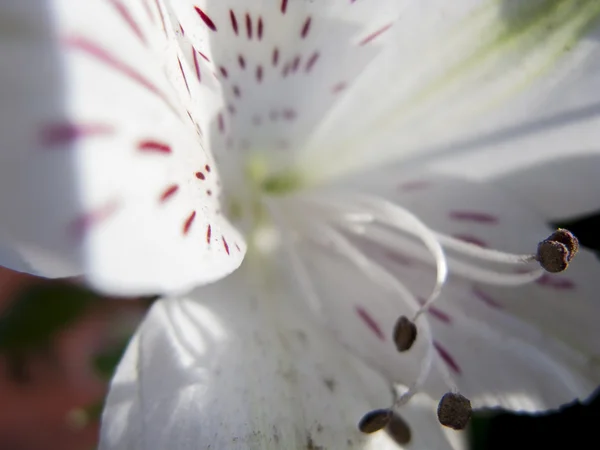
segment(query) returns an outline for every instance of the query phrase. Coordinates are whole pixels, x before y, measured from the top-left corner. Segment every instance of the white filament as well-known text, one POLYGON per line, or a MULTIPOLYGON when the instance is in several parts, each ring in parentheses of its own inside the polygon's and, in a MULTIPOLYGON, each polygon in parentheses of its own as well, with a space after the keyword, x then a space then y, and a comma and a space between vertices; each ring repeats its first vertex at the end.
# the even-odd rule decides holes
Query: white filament
POLYGON ((327 194, 314 198, 310 197, 312 202, 333 208, 342 208, 342 214, 355 213, 356 208, 360 214, 366 212, 382 223, 392 227, 410 230, 412 234, 419 238, 434 257, 436 268, 436 283, 431 293, 423 305, 415 314, 413 321, 432 304, 433 304, 439 295, 448 275, 448 270, 445 253, 434 233, 411 212, 386 200, 366 195, 351 195, 327 194))
MULTIPOLYGON (((320 236, 326 238, 333 246, 335 250, 345 257, 370 278, 377 283, 387 287, 398 295, 414 310, 418 312, 420 308, 416 299, 408 289, 395 277, 378 264, 367 257, 336 230, 326 225, 315 225, 316 234, 312 232, 311 236, 320 236)), ((425 356, 421 363, 418 376, 405 392, 396 399, 392 407, 396 408, 405 404, 416 394, 426 381, 435 358, 432 333, 427 319, 423 317, 420 321, 419 334, 423 335, 427 343, 427 348, 425 356)), ((454 384, 446 368, 438 361, 437 367, 445 382, 450 388, 455 389, 454 384)))
MULTIPOLYGON (((530 283, 541 277, 545 273, 543 269, 535 269, 527 272, 519 273, 510 273, 494 271, 461 261, 450 256, 446 256, 449 268, 452 273, 468 279, 490 285, 507 286, 518 286, 530 283)), ((359 229, 348 224, 340 224, 347 230, 355 234, 359 234, 364 237, 389 249, 396 249, 409 256, 413 257, 417 260, 427 264, 431 264, 431 260, 418 244, 411 240, 376 225, 369 226, 368 228, 359 229)))

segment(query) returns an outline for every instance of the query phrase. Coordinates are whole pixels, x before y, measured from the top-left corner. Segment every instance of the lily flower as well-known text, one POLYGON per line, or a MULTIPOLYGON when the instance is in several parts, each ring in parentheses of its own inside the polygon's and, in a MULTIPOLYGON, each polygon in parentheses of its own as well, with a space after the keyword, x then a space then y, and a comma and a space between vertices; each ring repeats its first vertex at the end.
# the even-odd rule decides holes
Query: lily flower
POLYGON ((81 276, 97 290, 122 295, 161 294, 130 343, 112 382, 103 417, 102 449, 393 449, 399 446, 433 450, 464 447, 464 429, 472 408, 500 407, 517 411, 542 412, 589 396, 600 381, 597 288, 598 261, 579 246, 569 232, 549 229, 548 220, 593 210, 600 178, 592 172, 599 134, 598 24, 600 3, 594 0, 479 1, 403 0, 21 0, 0 4, 0 130, 3 141, 0 156, 0 240, 8 250, 0 262, 8 267, 50 277, 81 276))

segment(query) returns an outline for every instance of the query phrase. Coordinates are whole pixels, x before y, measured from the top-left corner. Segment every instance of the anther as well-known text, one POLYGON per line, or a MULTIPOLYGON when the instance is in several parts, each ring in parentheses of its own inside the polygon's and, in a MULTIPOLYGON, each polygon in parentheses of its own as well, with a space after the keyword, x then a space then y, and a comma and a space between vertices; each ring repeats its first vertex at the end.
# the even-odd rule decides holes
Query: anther
POLYGON ((411 430, 407 422, 399 415, 393 412, 390 420, 385 429, 386 433, 397 443, 400 445, 405 445, 409 443, 412 435, 411 430))
POLYGON ((391 410, 387 409, 377 409, 369 412, 362 417, 358 425, 359 430, 364 433, 368 434, 373 433, 382 429, 389 423, 392 418, 393 414, 391 410))
POLYGON ((545 270, 551 273, 557 273, 566 270, 569 264, 579 249, 579 243, 576 237, 566 229, 559 229, 548 238, 538 244, 536 259, 545 270))
POLYGON ((568 261, 570 262, 577 253, 579 249, 579 242, 576 236, 569 231, 565 229, 557 229, 547 240, 551 241, 555 241, 565 245, 569 252, 568 261))
POLYGON ((449 392, 443 396, 439 403, 437 413, 439 422, 445 426, 457 430, 461 430, 465 429, 472 415, 472 409, 470 401, 465 397, 460 394, 449 392))
POLYGON ((409 350, 412 346, 416 339, 417 335, 417 329, 416 325, 405 316, 401 316, 396 323, 394 328, 393 337, 395 343, 398 351, 403 352, 409 350))

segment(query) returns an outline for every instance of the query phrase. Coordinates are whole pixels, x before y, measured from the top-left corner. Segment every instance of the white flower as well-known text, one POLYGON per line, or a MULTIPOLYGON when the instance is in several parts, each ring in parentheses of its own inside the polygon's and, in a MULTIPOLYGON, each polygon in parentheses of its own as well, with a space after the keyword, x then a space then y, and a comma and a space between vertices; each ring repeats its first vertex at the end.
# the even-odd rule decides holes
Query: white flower
POLYGON ((596 260, 583 250, 565 275, 545 275, 527 256, 550 232, 545 221, 597 209, 600 84, 598 73, 600 3, 594 0, 477 1, 405 0, 13 0, 0 4, 0 136, 0 234, 3 265, 47 276, 83 275, 94 287, 113 293, 170 295, 155 304, 132 341, 112 383, 104 415, 101 449, 392 449, 399 443, 419 449, 459 448, 464 436, 440 426, 434 410, 443 394, 457 389, 475 406, 540 412, 588 396, 600 381, 596 260), (396 395, 394 423, 402 432, 362 434, 356 425, 367 412, 391 406, 396 395), (393 341, 393 329, 400 315, 415 319, 418 337, 409 350, 399 353, 393 341))

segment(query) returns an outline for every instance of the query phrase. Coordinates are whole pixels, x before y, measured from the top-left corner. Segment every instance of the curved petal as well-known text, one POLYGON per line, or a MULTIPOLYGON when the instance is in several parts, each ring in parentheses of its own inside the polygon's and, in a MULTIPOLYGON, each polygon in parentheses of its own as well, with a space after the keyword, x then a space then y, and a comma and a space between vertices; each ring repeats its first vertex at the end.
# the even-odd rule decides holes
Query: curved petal
MULTIPOLYGON (((558 407, 577 398, 586 399, 600 382, 598 332, 595 319, 600 313, 594 283, 600 272, 597 259, 583 250, 564 275, 546 275, 534 283, 520 287, 491 287, 473 283, 463 278, 451 277, 437 302, 428 314, 439 358, 460 390, 473 401, 475 406, 502 406, 509 409, 535 411, 558 407)), ((549 235, 546 224, 534 213, 506 195, 485 185, 415 174, 411 178, 389 171, 372 178, 371 191, 384 196, 409 209, 435 230, 487 247, 522 254, 535 249, 536 243, 549 235)), ((379 248, 363 247, 370 257, 387 267, 419 297, 427 298, 434 278, 432 268, 402 254, 402 248, 379 248)), ((386 320, 386 311, 380 311, 375 304, 372 313, 376 320, 386 320)))
MULTIPOLYGON (((379 433, 369 436, 361 435, 355 426, 366 411, 389 404, 391 397, 389 384, 338 346, 306 312, 296 290, 275 270, 264 278, 265 272, 251 272, 252 267, 246 266, 225 280, 197 290, 188 296, 159 301, 155 304, 131 343, 112 383, 103 417, 101 449, 169 448, 179 450, 201 448, 254 449, 304 449, 308 448, 363 449, 394 449, 398 447, 379 433)), ((430 433, 429 442, 432 449, 451 449, 443 434, 430 433)), ((430 420, 424 424, 420 418, 424 413, 406 417, 410 424, 441 427, 430 420)))
POLYGON ((449 151, 451 155, 485 151, 494 158, 480 157, 478 165, 453 165, 474 176, 480 173, 501 176, 519 167, 524 167, 570 154, 597 149, 599 108, 598 45, 600 5, 592 0, 539 0, 531 2, 505 1, 492 2, 476 1, 447 2, 429 0, 413 3, 403 11, 393 39, 378 58, 371 63, 345 98, 337 104, 302 156, 302 166, 308 178, 314 181, 387 161, 439 156, 449 151))
POLYGON ((194 47, 189 58, 203 84, 213 88, 216 80, 222 99, 221 109, 214 112, 213 128, 216 132, 211 149, 228 148, 229 152, 218 153, 216 157, 239 159, 240 155, 253 154, 264 155, 271 171, 287 164, 315 127, 358 75, 380 50, 387 39, 394 21, 408 2, 387 0, 379 1, 376 8, 368 1, 337 0, 325 2, 274 0, 255 2, 232 0, 216 2, 205 1, 173 0, 171 4, 182 29, 194 47))
POLYGON ((220 214, 218 199, 219 182, 210 154, 203 148, 203 139, 185 110, 198 100, 199 92, 175 45, 175 33, 166 22, 163 2, 144 2, 129 0, 93 0, 78 4, 65 0, 30 0, 22 2, 6 2, 0 7, 1 33, 0 49, 5 62, 0 78, 0 130, 3 140, 0 155, 0 204, 2 211, 0 238, 12 244, 39 273, 53 273, 58 265, 61 275, 83 273, 99 288, 121 294, 152 293, 183 289, 218 278, 238 267, 245 249, 242 239, 220 214))

